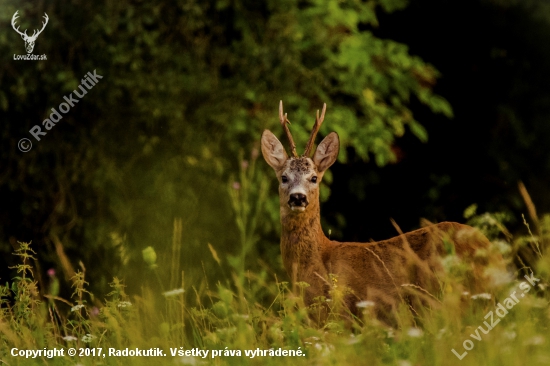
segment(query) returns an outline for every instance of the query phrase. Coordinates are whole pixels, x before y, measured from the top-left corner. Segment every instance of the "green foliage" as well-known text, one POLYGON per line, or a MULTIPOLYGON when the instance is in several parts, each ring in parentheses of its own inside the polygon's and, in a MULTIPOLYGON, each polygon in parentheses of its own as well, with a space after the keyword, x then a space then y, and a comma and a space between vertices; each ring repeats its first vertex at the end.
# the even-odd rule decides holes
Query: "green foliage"
MULTIPOLYGON (((65 356, 40 360, 49 364, 73 364, 77 362, 88 365, 150 364, 151 357, 113 357, 108 355, 109 349, 139 349, 161 348, 167 356, 154 359, 157 364, 188 364, 245 365, 249 364, 276 365, 289 362, 299 365, 361 364, 366 358, 373 364, 398 364, 462 365, 465 360, 468 365, 515 365, 534 364, 549 357, 546 331, 550 323, 547 308, 549 297, 547 289, 549 255, 542 256, 534 268, 529 268, 527 273, 540 280, 503 317, 494 313, 498 303, 519 290, 525 290, 518 281, 502 278, 501 288, 493 294, 465 294, 462 285, 467 265, 451 255, 443 261, 446 275, 440 279, 444 289, 427 312, 415 312, 414 317, 405 304, 397 313, 399 327, 392 329, 376 320, 371 301, 357 303, 362 312, 358 318, 344 321, 341 308, 345 288, 339 285, 337 276, 330 276, 330 301, 321 296, 310 308, 304 306, 303 295, 308 283, 299 283, 293 288, 268 274, 269 269, 245 273, 233 272, 233 281, 228 281, 228 286, 220 284, 214 289, 197 290, 198 283, 181 282, 182 289, 166 292, 160 299, 156 290, 144 284, 140 295, 126 295, 124 282, 115 277, 110 284, 112 291, 100 302, 88 303, 82 300, 84 295, 89 294, 83 271, 74 276, 74 303, 56 297, 51 303, 30 303, 23 295, 33 297, 31 289, 23 285, 27 280, 34 281, 32 267, 26 262, 33 251, 27 243, 21 243, 15 254, 19 257, 23 275, 13 279, 14 301, 5 301, 10 296, 8 286, 0 286, 0 353, 4 362, 12 364, 26 364, 35 361, 11 357, 11 349, 64 349, 65 356), (66 352, 70 347, 100 350, 107 356, 68 357, 66 352), (501 319, 488 334, 480 332, 478 326, 489 329, 485 322, 490 311, 495 319, 501 319), (178 355, 178 351, 190 350, 194 348, 209 352, 207 357, 178 355), (303 356, 270 356, 269 351, 280 350, 299 351, 303 356), (318 323, 315 319, 316 310, 327 307, 328 320, 318 323), (475 346, 465 354, 464 341, 470 339, 475 346), (18 312, 26 314, 33 322, 21 321, 18 312), (258 350, 266 351, 266 355, 244 353, 258 350), (453 349, 465 357, 462 361, 453 353, 453 349), (190 299, 183 295, 188 292, 195 292, 190 299)), ((167 273, 172 270, 167 265, 152 269, 167 273)), ((518 270, 519 281, 524 281, 523 274, 518 270)), ((545 218, 540 224, 546 225, 549 220, 545 218)))
MULTIPOLYGON (((42 259, 58 267, 66 266, 52 249, 52 235, 58 236, 65 251, 87 265, 90 277, 103 279, 91 285, 106 289, 110 273, 137 278, 142 277, 140 251, 154 244, 159 257, 169 256, 171 225, 177 217, 182 219, 182 265, 190 276, 201 276, 200 260, 208 255, 207 242, 226 255, 242 257, 256 246, 268 253, 278 239, 278 207, 271 174, 261 160, 253 179, 240 167, 246 160, 255 165, 261 131, 267 127, 280 134, 277 112, 278 101, 282 99, 292 122, 292 132, 300 149, 306 142, 316 109, 326 102, 329 110, 320 134, 337 131, 342 144, 340 162, 345 162, 350 147, 365 161, 373 156, 379 166, 395 160, 391 144, 409 128, 422 142, 428 138, 423 126, 415 120, 409 106, 414 98, 438 114, 453 115, 447 102, 432 92, 438 73, 433 66, 410 54, 406 45, 373 36, 372 29, 379 26, 376 12, 403 9, 405 1, 338 2, 333 0, 269 2, 239 1, 119 2, 64 2, 62 6, 15 5, 5 0, 0 21, 8 27, 12 14, 19 9, 23 27, 32 27, 36 14, 49 13, 50 23, 36 45, 35 52, 48 54, 48 62, 5 63, 0 66, 0 119, 13 122, 0 133, 3 146, 12 146, 12 140, 29 136, 28 129, 44 120, 78 85, 85 72, 96 70, 103 78, 39 141, 33 141, 33 150, 23 156, 8 149, 0 152, 11 168, 21 174, 2 176, 2 187, 21 200, 20 211, 7 220, 31 235, 40 249, 42 259), (250 179, 252 198, 244 197, 249 190, 227 190, 227 181, 244 184, 250 179), (252 232, 260 219, 264 222, 254 237, 252 232), (6 70, 18 66, 17 75, 6 70)), ((22 41, 14 31, 0 38, 0 48, 5 54, 23 52, 22 41)), ((210 273, 220 275, 224 269, 204 263, 210 273)), ((320 194, 324 201, 330 192, 325 184, 320 194)), ((6 241, 2 243, 2 251, 9 251, 6 241)))
MULTIPOLYGON (((409 106, 417 100, 432 112, 452 117, 451 105, 433 91, 439 73, 433 66, 410 54, 407 45, 374 36, 379 14, 405 8, 405 0, 348 1, 316 0, 310 2, 226 0, 159 2, 51 2, 31 5, 0 0, 0 23, 8 30, 12 14, 19 9, 22 27, 32 28, 44 11, 50 15, 50 23, 38 41, 34 52, 48 54, 48 62, 5 62, 0 65, 0 119, 7 122, 2 130, 0 193, 11 200, 9 213, 1 212, 0 251, 7 257, 13 243, 16 248, 12 281, 0 287, 0 352, 3 361, 13 347, 32 349, 60 347, 141 347, 221 349, 303 349, 307 357, 292 359, 293 364, 360 364, 370 359, 375 364, 462 364, 449 350, 460 346, 495 303, 495 298, 477 297, 463 310, 459 280, 466 268, 452 256, 444 263, 448 272, 441 308, 431 309, 430 317, 418 318, 402 309, 399 329, 389 330, 374 319, 366 302, 362 319, 355 319, 350 330, 339 316, 341 291, 333 277, 331 302, 319 297, 311 310, 304 307, 302 297, 306 282, 292 288, 279 278, 278 205, 273 174, 258 156, 259 133, 267 127, 280 135, 276 112, 278 100, 284 100, 298 147, 305 144, 316 108, 327 102, 328 114, 320 135, 338 131, 342 145, 339 161, 346 163, 348 148, 364 161, 372 159, 381 166, 396 160, 391 145, 408 130, 423 142, 428 134, 409 106), (77 87, 86 72, 95 70, 104 77, 27 155, 16 151, 16 141, 42 121, 77 87), (329 306, 329 321, 318 325, 307 313, 329 306), (44 267, 60 267, 67 278, 41 278, 44 267), (32 236, 36 253, 26 242, 16 245, 12 235, 32 236), (80 261, 81 271, 73 272, 71 264, 80 261)), ((550 260, 547 252, 550 228, 550 215, 532 221, 531 235, 512 240, 505 226, 508 214, 478 214, 472 205, 464 215, 488 234, 503 253, 519 262, 518 276, 534 271, 544 282, 468 354, 467 364, 536 364, 548 361, 547 343, 550 260)), ((515 110, 503 107, 501 113, 508 118, 521 146, 529 147, 535 139, 524 130, 515 110)), ((0 49, 4 55, 24 52, 20 37, 12 31, 0 34, 0 49)), ((217 358, 217 364, 280 363, 277 358, 217 358)), ((64 359, 59 363, 118 364, 120 359, 64 359)), ((321 189, 322 201, 331 193, 326 184, 321 189)), ((181 363, 200 363, 199 359, 181 358, 181 363)), ((149 359, 132 359, 133 364, 150 363, 149 359)), ((332 183, 331 172, 326 172, 324 183, 332 183)))
POLYGON ((231 176, 230 181, 231 183, 228 188, 228 193, 235 216, 235 223, 239 233, 240 238, 241 252, 239 256, 228 256, 228 260, 231 267, 239 273, 244 273, 246 259, 258 242, 259 238, 257 234, 257 230, 258 220, 263 210, 263 206, 266 199, 269 182, 261 170, 256 167, 259 151, 255 148, 251 154, 251 161, 244 160, 241 152, 239 155, 240 166, 238 180, 231 176))

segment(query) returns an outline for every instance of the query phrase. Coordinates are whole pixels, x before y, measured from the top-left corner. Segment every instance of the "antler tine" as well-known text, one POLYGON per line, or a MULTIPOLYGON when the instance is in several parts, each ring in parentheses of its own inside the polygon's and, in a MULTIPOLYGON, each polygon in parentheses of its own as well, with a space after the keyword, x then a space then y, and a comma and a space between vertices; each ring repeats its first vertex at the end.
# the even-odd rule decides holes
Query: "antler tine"
MULTIPOLYGON (((42 29, 40 29, 36 35, 37 36, 43 31, 48 23, 49 19, 49 18, 45 12, 45 15, 43 17, 45 21, 46 22, 42 22, 42 29)), ((35 31, 36 33, 36 30, 35 31)), ((34 37, 34 34, 33 35, 34 37)))
POLYGON ((26 36, 26 29, 24 33, 20 31, 19 30, 20 26, 17 26, 17 29, 16 26, 16 21, 19 16, 18 13, 18 11, 16 11, 12 18, 11 25, 12 23, 12 28, 18 33, 21 35, 25 34, 26 36))
POLYGON ((319 114, 319 110, 317 110, 316 119, 309 140, 308 140, 304 154, 306 157, 310 155, 315 139, 316 136, 320 128, 325 116, 326 108, 326 102, 325 104, 324 102, 322 112, 320 117, 319 114))
POLYGON ((279 116, 280 122, 286 134, 290 144, 291 152, 294 157, 298 157, 297 151, 296 149, 296 145, 293 140, 292 136, 288 127, 288 125, 290 122, 287 117, 287 113, 283 114, 283 103, 281 99, 279 109, 279 116))

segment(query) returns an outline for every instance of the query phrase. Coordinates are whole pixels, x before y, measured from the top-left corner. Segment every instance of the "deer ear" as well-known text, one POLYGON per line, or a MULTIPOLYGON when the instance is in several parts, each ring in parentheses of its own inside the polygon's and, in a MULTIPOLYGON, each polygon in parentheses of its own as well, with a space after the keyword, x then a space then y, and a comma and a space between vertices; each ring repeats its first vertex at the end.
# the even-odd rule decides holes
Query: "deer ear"
POLYGON ((332 132, 326 136, 318 146, 313 157, 313 161, 316 165, 319 172, 322 172, 329 168, 336 160, 339 152, 339 138, 336 132, 332 132))
POLYGON ((264 130, 261 139, 261 148, 263 156, 267 163, 276 171, 280 170, 288 158, 285 150, 283 146, 279 140, 275 136, 272 132, 268 130, 264 130))

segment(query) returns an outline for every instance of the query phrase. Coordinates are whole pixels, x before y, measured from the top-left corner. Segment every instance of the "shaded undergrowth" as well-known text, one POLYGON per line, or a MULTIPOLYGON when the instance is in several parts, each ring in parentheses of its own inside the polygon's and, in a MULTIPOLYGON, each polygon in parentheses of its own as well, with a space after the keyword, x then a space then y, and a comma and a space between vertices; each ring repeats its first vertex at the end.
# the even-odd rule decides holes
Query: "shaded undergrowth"
MULTIPOLYGON (((409 311, 405 305, 398 312, 399 327, 391 328, 377 320, 372 314, 373 304, 368 301, 358 303, 362 316, 347 324, 341 316, 341 302, 345 289, 339 288, 337 280, 333 281, 331 299, 320 298, 308 309, 303 302, 303 292, 307 284, 299 283, 293 286, 279 279, 267 267, 254 272, 245 270, 245 252, 229 261, 230 278, 214 288, 186 282, 183 272, 168 265, 158 266, 155 249, 150 247, 143 250, 143 259, 155 282, 143 286, 140 294, 127 295, 123 281, 115 277, 111 283, 111 292, 98 297, 87 291, 88 280, 83 264, 72 279, 72 296, 68 299, 59 297, 59 283, 53 270, 48 271, 49 285, 39 289, 32 264, 35 254, 30 243, 20 243, 14 254, 20 258, 16 277, 0 287, 0 352, 2 361, 8 365, 53 363, 70 365, 141 364, 277 364, 281 363, 326 365, 331 364, 366 364, 413 365, 497 365, 549 364, 548 331, 550 313, 547 287, 550 274, 550 257, 546 252, 550 230, 550 214, 536 220, 536 230, 524 237, 512 238, 505 228, 505 218, 495 215, 476 215, 474 206, 467 210, 466 216, 486 234, 509 262, 510 276, 503 276, 498 290, 493 293, 475 294, 465 293, 460 284, 463 279, 463 264, 451 257, 444 258, 446 274, 444 290, 437 300, 438 304, 420 313, 409 311), (115 357, 109 354, 109 349, 126 350, 159 348, 167 355, 153 359, 149 357, 115 357), (21 350, 64 349, 65 356, 52 358, 42 355, 35 358, 12 356, 21 350), (327 306, 330 314, 326 321, 317 323, 315 315, 321 306, 327 306), (66 356, 70 347, 87 350, 88 357, 66 356), (162 284, 163 271, 170 271, 170 283, 162 284), (97 352, 100 347, 102 355, 93 356, 90 350, 97 352)), ((223 264, 213 246, 209 245, 213 261, 223 264)), ((181 227, 175 221, 174 236, 180 235, 181 227)), ((172 251, 178 251, 179 240, 174 240, 172 251)), ((242 218, 244 231, 247 218, 242 218)))

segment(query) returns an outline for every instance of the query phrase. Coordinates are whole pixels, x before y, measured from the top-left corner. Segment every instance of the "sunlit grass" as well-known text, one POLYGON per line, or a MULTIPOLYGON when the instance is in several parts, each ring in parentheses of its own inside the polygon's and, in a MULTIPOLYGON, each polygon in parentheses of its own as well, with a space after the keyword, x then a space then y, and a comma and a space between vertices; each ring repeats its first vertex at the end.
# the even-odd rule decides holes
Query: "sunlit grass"
MULTIPOLYGON (((548 345, 548 329, 550 321, 549 295, 547 289, 550 272, 550 256, 544 252, 549 240, 550 215, 544 216, 529 235, 512 240, 498 215, 475 215, 475 206, 468 209, 468 218, 485 232, 510 263, 510 277, 504 276, 493 293, 467 293, 461 285, 464 265, 451 255, 443 260, 446 276, 440 279, 444 291, 428 303, 429 307, 412 312, 404 303, 396 314, 398 327, 392 328, 373 317, 373 302, 361 301, 358 306, 362 313, 358 319, 343 315, 341 300, 346 289, 338 287, 337 277, 332 280, 331 299, 319 298, 309 309, 304 305, 303 293, 307 283, 292 284, 276 277, 265 265, 256 271, 246 270, 247 251, 253 246, 255 221, 249 219, 258 209, 238 202, 244 197, 238 193, 232 194, 233 206, 241 223, 243 249, 239 257, 221 258, 212 244, 208 245, 212 260, 229 269, 229 277, 212 288, 205 272, 202 281, 187 282, 178 262, 172 257, 165 263, 158 263, 156 250, 152 246, 143 250, 143 267, 151 281, 141 286, 141 293, 128 295, 123 280, 113 278, 110 292, 95 296, 88 291, 89 283, 83 264, 72 279, 71 298, 59 298, 59 283, 53 270, 48 271, 50 283, 47 288, 39 288, 33 270, 34 254, 31 243, 21 243, 14 254, 18 257, 17 276, 0 288, 0 360, 9 365, 50 363, 71 365, 152 364, 215 365, 278 364, 306 365, 543 365, 550 364, 550 349, 548 345), (28 350, 55 349, 63 349, 64 356, 52 358, 42 355, 34 359, 11 355, 28 350), (167 354, 156 358, 123 356, 136 350, 167 354), (319 321, 320 308, 325 306, 329 308, 327 321, 319 321), (71 347, 79 350, 74 358, 66 355, 71 347), (171 278, 165 284, 162 278, 171 278)), ((175 219, 172 252, 177 257, 180 249, 181 221, 175 219)), ((241 181, 255 177, 241 176, 241 181)))

